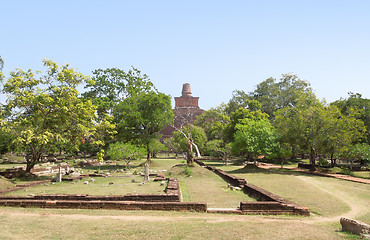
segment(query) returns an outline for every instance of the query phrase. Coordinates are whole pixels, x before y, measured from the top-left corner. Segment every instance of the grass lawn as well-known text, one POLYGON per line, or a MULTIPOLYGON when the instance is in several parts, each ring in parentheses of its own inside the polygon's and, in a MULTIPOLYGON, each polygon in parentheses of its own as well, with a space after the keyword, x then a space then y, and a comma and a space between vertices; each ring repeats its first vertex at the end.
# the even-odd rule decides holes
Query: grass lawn
POLYGON ((317 224, 303 218, 278 216, 255 216, 227 215, 199 213, 166 212, 148 211, 144 212, 136 211, 82 210, 60 209, 32 209, 10 208, 0 208, 0 224, 2 228, 0 239, 77 239, 81 240, 88 239, 342 239, 352 236, 337 231, 339 226, 317 224))
POLYGON ((232 191, 227 187, 227 183, 215 174, 206 169, 196 165, 190 169, 194 172, 189 178, 182 172, 184 171, 182 166, 174 167, 169 171, 168 175, 176 177, 180 182, 180 184, 183 196, 183 200, 186 202, 207 202, 208 207, 215 208, 237 208, 240 204, 241 201, 257 201, 254 199, 249 197, 241 191, 232 191))
POLYGON ((37 195, 42 194, 78 194, 101 195, 123 195, 131 193, 135 194, 138 193, 143 193, 159 194, 164 193, 165 186, 160 186, 160 182, 152 182, 146 183, 142 186, 138 186, 138 182, 143 182, 144 178, 143 176, 133 175, 134 176, 110 177, 105 178, 101 177, 95 177, 95 182, 89 182, 89 184, 84 184, 84 182, 89 180, 92 178, 86 178, 76 182, 65 182, 50 184, 40 185, 29 188, 16 191, 8 193, 7 195, 24 195, 33 194, 37 195), (132 179, 136 179, 136 183, 131 183, 132 179))
POLYGON ((370 171, 355 171, 351 173, 353 174, 353 176, 357 177, 366 178, 370 179, 370 171))
POLYGON ((16 187, 14 186, 16 185, 6 179, 2 177, 0 177, 0 191, 3 190, 10 188, 16 187))
MULTIPOLYGON (((370 186, 365 184, 356 183, 337 179, 308 175, 287 170, 273 169, 268 170, 251 167, 246 168, 241 165, 237 170, 227 171, 230 173, 239 177, 246 179, 248 183, 256 185, 294 202, 307 207, 315 214, 325 217, 345 216, 349 213, 353 216, 370 223, 370 186)), ((226 171, 228 167, 220 167, 226 171)))
MULTIPOLYGON (((348 217, 370 223, 370 186, 336 179, 302 174, 282 169, 273 169, 269 170, 254 168, 245 168, 237 161, 232 161, 230 165, 223 165, 221 162, 210 160, 205 162, 222 169, 234 175, 244 178, 247 182, 258 186, 287 199, 308 207, 314 213, 311 217, 288 216, 223 215, 219 214, 179 212, 141 211, 98 210, 18 208, 8 208, 0 207, 0 239, 159 239, 344 239, 358 239, 356 236, 340 232, 339 217, 348 217)), ((153 159, 150 165, 150 171, 164 173, 169 177, 176 177, 180 182, 184 201, 207 202, 208 207, 225 208, 238 207, 240 201, 255 201, 241 192, 228 190, 226 182, 210 171, 196 165, 191 168, 192 173, 191 177, 186 176, 182 159, 153 159)), ((83 193, 93 195, 118 195, 130 193, 163 193, 164 187, 160 186, 159 182, 140 185, 130 182, 133 177, 140 183, 144 178, 131 173, 142 171, 145 160, 133 162, 131 171, 122 172, 123 162, 115 166, 102 166, 101 170, 105 172, 111 172, 112 176, 107 178, 101 178, 95 177, 96 181, 87 185, 82 184, 85 180, 75 183, 67 182, 31 187, 28 191, 22 190, 12 194, 26 195, 30 194, 83 193)), ((0 179, 0 189, 13 186, 10 182, 0 179)), ((85 167, 83 172, 93 172, 98 167, 85 167)))

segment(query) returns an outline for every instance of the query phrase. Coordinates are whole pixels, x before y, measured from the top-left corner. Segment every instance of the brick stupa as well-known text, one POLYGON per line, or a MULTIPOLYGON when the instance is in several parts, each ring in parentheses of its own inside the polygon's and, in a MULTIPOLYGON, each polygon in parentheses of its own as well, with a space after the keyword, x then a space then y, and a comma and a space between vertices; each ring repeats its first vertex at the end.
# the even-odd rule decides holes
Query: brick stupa
MULTIPOLYGON (((194 123, 196 116, 201 115, 205 110, 200 109, 198 103, 200 97, 193 97, 191 92, 191 88, 189 83, 184 83, 182 89, 182 97, 175 97, 175 103, 174 114, 175 116, 174 125, 179 128, 179 127, 194 123)), ((176 130, 171 126, 167 126, 163 131, 163 138, 167 138, 172 137, 172 133, 176 130)))
POLYGON ((199 108, 198 103, 199 97, 193 97, 191 92, 191 88, 189 83, 184 83, 182 89, 182 96, 180 97, 175 97, 175 108, 183 108, 181 107, 190 108, 199 108))

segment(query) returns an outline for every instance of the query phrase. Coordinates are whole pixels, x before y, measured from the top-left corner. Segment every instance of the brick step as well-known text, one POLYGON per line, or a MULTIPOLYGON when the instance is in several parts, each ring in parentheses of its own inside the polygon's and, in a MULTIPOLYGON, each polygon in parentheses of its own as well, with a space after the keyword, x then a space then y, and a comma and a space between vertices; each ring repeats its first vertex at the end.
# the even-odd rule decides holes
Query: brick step
POLYGON ((207 208, 207 212, 210 213, 214 213, 231 214, 242 214, 242 211, 241 210, 236 208, 237 209, 233 208, 207 208))
POLYGON ((243 214, 247 214, 260 215, 273 215, 290 214, 294 214, 294 211, 292 210, 246 210, 242 211, 243 214))

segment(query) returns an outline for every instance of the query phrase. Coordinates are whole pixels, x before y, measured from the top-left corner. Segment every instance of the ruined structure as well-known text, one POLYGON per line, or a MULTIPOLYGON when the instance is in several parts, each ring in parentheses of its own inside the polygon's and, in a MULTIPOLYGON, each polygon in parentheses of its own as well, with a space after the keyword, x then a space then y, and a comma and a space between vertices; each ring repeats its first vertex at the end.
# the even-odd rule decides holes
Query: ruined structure
MULTIPOLYGON (((200 109, 198 103, 200 97, 193 97, 191 92, 191 88, 189 83, 184 83, 182 89, 182 97, 174 97, 175 101, 174 116, 175 114, 174 125, 175 127, 180 128, 188 124, 192 124, 195 120, 197 116, 202 114, 205 110, 200 109)), ((163 138, 167 138, 172 137, 172 133, 176 130, 173 126, 167 126, 163 131, 163 138)))

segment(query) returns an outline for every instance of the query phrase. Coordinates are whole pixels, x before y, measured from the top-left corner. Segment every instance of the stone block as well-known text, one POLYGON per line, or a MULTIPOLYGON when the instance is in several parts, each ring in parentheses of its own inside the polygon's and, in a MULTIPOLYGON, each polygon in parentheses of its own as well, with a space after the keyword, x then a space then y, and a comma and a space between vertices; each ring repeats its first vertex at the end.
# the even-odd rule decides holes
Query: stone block
POLYGON ((367 224, 356 220, 345 218, 341 218, 340 221, 342 228, 343 231, 351 232, 351 233, 359 235, 364 234, 370 234, 370 225, 367 224))

